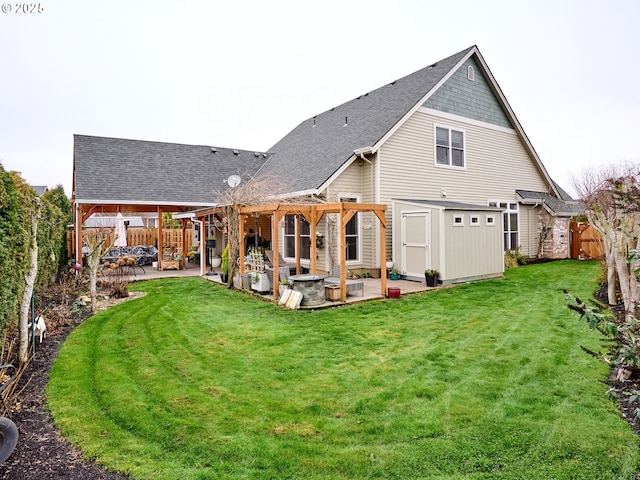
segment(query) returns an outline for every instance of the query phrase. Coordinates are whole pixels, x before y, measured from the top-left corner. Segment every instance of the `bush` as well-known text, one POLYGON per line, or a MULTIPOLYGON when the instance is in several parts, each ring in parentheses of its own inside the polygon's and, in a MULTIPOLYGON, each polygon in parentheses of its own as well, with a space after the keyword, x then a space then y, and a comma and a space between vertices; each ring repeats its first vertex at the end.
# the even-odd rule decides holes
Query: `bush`
POLYGON ((519 247, 512 250, 508 250, 505 252, 504 263, 506 269, 516 267, 520 265, 524 265, 526 262, 526 257, 519 252, 519 247))

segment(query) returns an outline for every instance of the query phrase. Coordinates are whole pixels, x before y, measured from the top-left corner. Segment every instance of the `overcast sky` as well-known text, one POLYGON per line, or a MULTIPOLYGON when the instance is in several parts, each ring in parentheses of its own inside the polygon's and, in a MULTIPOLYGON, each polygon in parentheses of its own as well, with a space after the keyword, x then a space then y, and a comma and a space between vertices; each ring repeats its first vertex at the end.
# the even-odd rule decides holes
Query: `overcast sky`
POLYGON ((0 161, 6 170, 18 170, 29 184, 54 186, 61 183, 71 195, 73 133, 265 151, 302 121, 475 44, 484 57, 552 178, 571 191, 572 174, 606 163, 627 161, 640 162, 640 87, 640 2, 633 0, 534 0, 527 2, 511 0, 405 0, 241 1, 111 1, 50 0, 28 4, 43 7, 31 13, 17 12, 23 4, 0 0, 0 161))

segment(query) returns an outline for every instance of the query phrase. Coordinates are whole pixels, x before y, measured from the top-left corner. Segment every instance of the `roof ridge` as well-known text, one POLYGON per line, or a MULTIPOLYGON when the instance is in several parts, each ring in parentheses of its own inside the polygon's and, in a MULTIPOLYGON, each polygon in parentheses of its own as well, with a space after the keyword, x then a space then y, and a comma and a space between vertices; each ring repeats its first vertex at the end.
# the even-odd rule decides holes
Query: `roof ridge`
POLYGON ((232 147, 221 147, 216 145, 200 144, 193 144, 187 143, 152 140, 136 139, 132 138, 112 137, 95 135, 77 134, 73 134, 74 138, 81 137, 115 141, 136 142, 150 144, 156 144, 191 147, 214 148, 222 150, 235 151, 253 153, 267 154, 271 155, 271 152, 267 151, 234 148, 232 147))

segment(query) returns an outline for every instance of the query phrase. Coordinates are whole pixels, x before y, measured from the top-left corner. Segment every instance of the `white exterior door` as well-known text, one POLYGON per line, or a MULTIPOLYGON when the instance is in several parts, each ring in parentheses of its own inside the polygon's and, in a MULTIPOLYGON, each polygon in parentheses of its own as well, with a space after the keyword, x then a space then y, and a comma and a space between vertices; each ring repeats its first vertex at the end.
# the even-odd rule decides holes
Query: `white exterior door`
POLYGON ((431 262, 431 254, 429 244, 430 222, 430 216, 429 212, 402 213, 402 274, 411 277, 424 278, 424 273, 426 269, 430 268, 431 262))

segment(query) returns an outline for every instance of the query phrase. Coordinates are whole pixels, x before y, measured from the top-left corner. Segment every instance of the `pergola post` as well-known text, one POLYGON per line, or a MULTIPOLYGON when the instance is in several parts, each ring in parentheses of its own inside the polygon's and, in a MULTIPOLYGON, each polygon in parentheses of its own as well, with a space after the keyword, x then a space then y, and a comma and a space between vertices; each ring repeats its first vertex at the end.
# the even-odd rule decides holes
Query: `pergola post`
POLYGON ((279 287, 278 289, 279 281, 279 225, 283 215, 279 210, 274 210, 272 217, 272 240, 273 262, 273 293, 274 299, 279 293, 279 287))

